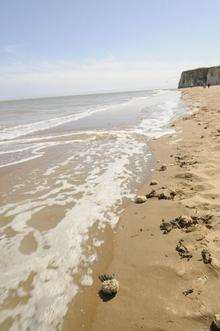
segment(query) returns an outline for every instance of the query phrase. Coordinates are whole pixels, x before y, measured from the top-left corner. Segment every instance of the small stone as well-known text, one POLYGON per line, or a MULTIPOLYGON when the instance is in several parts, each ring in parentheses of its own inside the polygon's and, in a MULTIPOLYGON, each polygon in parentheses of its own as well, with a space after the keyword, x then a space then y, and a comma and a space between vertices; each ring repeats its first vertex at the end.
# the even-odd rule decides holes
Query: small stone
POLYGON ((202 134, 200 138, 204 138, 204 134, 203 136, 202 134))
POLYGON ((119 283, 116 279, 112 278, 114 279, 108 280, 103 281, 101 288, 102 293, 106 294, 107 295, 114 295, 118 292, 119 288, 119 283))
POLYGON ((171 197, 169 192, 168 191, 164 191, 162 192, 157 195, 159 200, 171 200, 171 197))
POLYGON ((158 185, 158 181, 154 180, 153 179, 150 183, 151 186, 156 185, 158 185))
POLYGON ((187 161, 183 160, 182 161, 181 160, 179 164, 181 168, 182 167, 183 167, 187 165, 187 161))
POLYGON ((160 166, 162 167, 159 168, 159 171, 165 171, 167 168, 168 167, 164 164, 160 166))
POLYGON ((217 329, 220 330, 220 313, 218 313, 214 315, 213 322, 217 329))
POLYGON ((151 190, 150 192, 146 194, 146 198, 148 199, 151 198, 156 197, 156 191, 155 190, 151 190))
POLYGON ((182 292, 185 296, 186 296, 194 292, 195 291, 191 288, 188 289, 182 292))
POLYGON ((135 199, 135 203, 140 204, 146 202, 147 200, 146 196, 137 196, 135 199))
POLYGON ((176 195, 177 194, 176 191, 172 190, 171 189, 170 194, 172 200, 176 195))
POLYGON ((212 261, 211 255, 209 251, 207 249, 203 249, 201 253, 203 261, 205 264, 210 264, 212 261))
POLYGON ((160 200, 164 199, 165 200, 173 200, 176 195, 176 192, 173 190, 171 190, 164 188, 163 191, 159 191, 157 194, 158 199, 160 200))
POLYGON ((176 248, 176 250, 179 254, 181 258, 187 258, 185 259, 190 260, 192 258, 192 254, 190 254, 189 249, 188 251, 187 247, 184 246, 181 240, 180 240, 177 245, 176 248))
POLYGON ((163 234, 165 234, 169 233, 172 229, 173 228, 171 223, 169 222, 165 222, 163 219, 162 222, 160 225, 160 230, 161 230, 163 234))

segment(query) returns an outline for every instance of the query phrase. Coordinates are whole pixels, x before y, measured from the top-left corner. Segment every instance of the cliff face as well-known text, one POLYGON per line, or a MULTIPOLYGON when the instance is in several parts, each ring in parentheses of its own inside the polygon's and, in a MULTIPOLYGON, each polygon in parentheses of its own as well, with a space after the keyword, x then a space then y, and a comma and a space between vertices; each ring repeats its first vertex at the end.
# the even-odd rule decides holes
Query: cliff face
POLYGON ((217 67, 203 68, 197 68, 199 69, 190 70, 182 72, 178 87, 181 88, 191 87, 198 86, 203 86, 208 84, 213 85, 220 85, 220 66, 215 66, 217 67))
POLYGON ((216 67, 213 67, 209 68, 207 76, 207 84, 214 85, 220 85, 220 66, 216 67))

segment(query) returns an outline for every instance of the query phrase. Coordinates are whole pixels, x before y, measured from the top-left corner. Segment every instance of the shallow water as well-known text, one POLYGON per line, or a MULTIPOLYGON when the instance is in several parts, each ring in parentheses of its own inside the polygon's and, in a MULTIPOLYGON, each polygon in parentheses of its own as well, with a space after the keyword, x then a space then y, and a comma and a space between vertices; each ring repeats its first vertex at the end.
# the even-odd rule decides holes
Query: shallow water
POLYGON ((92 265, 97 258, 96 248, 102 243, 101 232, 106 226, 114 227, 118 220, 124 199, 131 199, 151 166, 151 155, 147 142, 152 138, 173 132, 169 125, 172 119, 185 111, 179 91, 163 90, 124 93, 120 93, 2 102, 0 104, 0 178, 1 182, 0 193, 0 220, 1 237, 0 244, 1 254, 0 297, 2 308, 0 323, 7 323, 14 329, 44 330, 53 329, 60 325, 70 302, 80 287, 92 284, 92 265), (89 231, 92 227, 97 229, 97 237, 89 238, 89 231))

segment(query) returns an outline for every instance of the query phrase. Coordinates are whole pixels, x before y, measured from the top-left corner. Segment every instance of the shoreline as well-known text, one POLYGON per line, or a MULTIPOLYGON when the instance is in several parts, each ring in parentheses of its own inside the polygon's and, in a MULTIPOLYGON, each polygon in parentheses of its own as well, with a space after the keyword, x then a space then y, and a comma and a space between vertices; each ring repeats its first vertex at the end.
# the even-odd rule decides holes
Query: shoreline
MULTIPOLYGON (((55 135, 50 131, 34 132, 30 135, 27 131, 14 132, 9 128, 8 133, 15 133, 14 139, 2 143, 1 153, 2 157, 2 164, 16 159, 16 165, 4 166, 0 170, 2 180, 1 199, 3 205, 1 209, 2 221, 2 237, 1 246, 4 253, 2 259, 5 266, 2 281, 6 290, 2 303, 1 326, 6 330, 10 326, 23 325, 30 326, 34 324, 62 328, 63 317, 71 329, 79 320, 80 329, 85 314, 89 324, 93 319, 94 306, 98 305, 100 299, 93 301, 96 294, 96 288, 91 286, 100 273, 104 273, 113 256, 113 233, 117 232, 116 224, 123 210, 135 197, 137 190, 151 173, 154 161, 148 147, 148 141, 153 137, 174 131, 168 126, 172 118, 186 109, 180 106, 180 92, 167 90, 168 91, 146 91, 144 96, 127 96, 129 100, 127 107, 121 107, 120 99, 113 102, 118 102, 117 111, 104 112, 88 118, 85 123, 78 121, 79 128, 88 125, 97 129, 74 132, 75 122, 67 128, 63 126, 54 130, 55 135), (46 149, 39 158, 19 163, 28 154, 35 154, 41 147, 46 149), (99 249, 99 256, 96 275, 94 277, 93 268, 97 253, 99 249), (89 305, 85 310, 79 296, 89 305), (106 246, 99 247, 105 236, 106 246), (9 291, 12 287, 16 293, 9 291), (32 308, 36 312, 31 315, 32 308), (104 227, 108 228, 105 235, 104 227), (15 136, 21 133, 21 138, 15 136), (8 278, 8 273, 14 276, 8 278), (23 133, 28 135, 22 138, 23 133), (86 290, 90 286, 92 290, 86 290), (13 317, 19 314, 19 318, 13 317)), ((37 128, 33 117, 33 128, 37 128)), ((15 105, 18 113, 21 109, 15 105)), ((41 110, 46 106, 41 104, 41 110)))
POLYGON ((164 186, 177 192, 174 200, 159 200, 155 198, 148 199, 146 203, 138 205, 133 203, 129 203, 113 232, 106 236, 108 240, 99 251, 100 259, 96 265, 93 274, 94 284, 84 289, 80 301, 83 312, 78 320, 79 324, 74 324, 72 305, 63 325, 62 330, 70 330, 72 326, 78 326, 85 330, 132 330, 136 329, 153 330, 207 330, 211 323, 214 314, 220 311, 220 296, 216 294, 213 299, 219 273, 218 234, 220 230, 217 223, 219 199, 219 177, 217 168, 219 164, 219 158, 215 155, 219 149, 218 144, 219 136, 218 119, 220 115, 220 110, 219 86, 209 89, 198 88, 182 90, 183 99, 189 107, 197 107, 198 111, 188 113, 173 123, 176 133, 151 141, 151 149, 158 162, 157 169, 162 163, 167 165, 167 171, 154 171, 151 176, 160 183, 152 188, 147 181, 140 189, 139 194, 146 194, 149 190, 164 186), (165 235, 160 231, 161 219, 169 220, 182 215, 194 216, 206 213, 212 213, 212 227, 197 226, 194 231, 187 233, 180 230, 175 230, 165 235), (115 273, 120 283, 120 289, 118 294, 114 299, 103 303, 97 294, 100 284, 97 276, 101 273, 115 273), (180 258, 175 248, 181 239, 193 254, 190 260, 180 258), (210 250, 212 258, 212 264, 204 264, 201 260, 201 251, 204 247, 210 250), (182 293, 188 289, 193 289, 192 293, 186 296, 182 293), (180 166, 177 156, 183 157, 184 164, 180 166))

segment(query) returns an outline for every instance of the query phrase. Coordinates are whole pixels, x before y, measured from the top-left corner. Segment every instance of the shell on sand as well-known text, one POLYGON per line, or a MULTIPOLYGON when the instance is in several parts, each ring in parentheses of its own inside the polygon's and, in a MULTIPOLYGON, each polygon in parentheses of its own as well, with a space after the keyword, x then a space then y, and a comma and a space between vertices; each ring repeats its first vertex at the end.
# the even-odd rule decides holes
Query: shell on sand
POLYGON ((116 294, 118 292, 119 288, 119 282, 115 279, 114 278, 112 279, 103 281, 102 285, 101 290, 104 294, 109 294, 107 295, 116 294))

